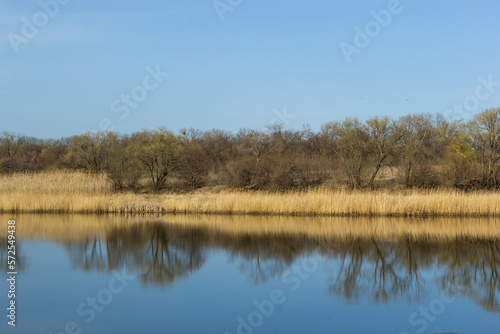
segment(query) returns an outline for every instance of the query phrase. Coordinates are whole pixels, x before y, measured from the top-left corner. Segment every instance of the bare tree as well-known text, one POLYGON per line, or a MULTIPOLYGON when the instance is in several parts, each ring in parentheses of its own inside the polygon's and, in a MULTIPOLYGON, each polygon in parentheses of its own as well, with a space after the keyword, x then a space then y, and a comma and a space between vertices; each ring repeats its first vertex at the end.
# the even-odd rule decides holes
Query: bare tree
POLYGON ((13 172, 19 169, 18 159, 21 148, 24 143, 25 143, 26 139, 23 135, 6 132, 2 132, 0 135, 0 172, 13 172))
POLYGON ((401 133, 401 138, 399 148, 399 156, 403 173, 404 181, 404 185, 410 188, 413 184, 412 179, 416 168, 419 163, 423 162, 424 158, 429 156, 433 149, 433 140, 435 137, 435 128, 433 124, 432 115, 428 114, 418 114, 414 115, 409 115, 400 118, 398 123, 401 133))
POLYGON ((353 188, 358 188, 364 186, 365 182, 364 177, 364 170, 366 167, 367 158, 369 147, 369 135, 366 127, 356 119, 348 118, 341 122, 327 123, 322 128, 322 132, 332 139, 332 150, 341 163, 347 175, 347 183, 353 188))
POLYGON ((192 189, 198 188, 206 185, 209 171, 211 167, 211 161, 199 143, 195 142, 190 142, 186 144, 181 161, 182 166, 180 167, 179 174, 180 178, 192 189))
POLYGON ((145 130, 135 136, 132 143, 129 147, 131 153, 146 169, 152 182, 153 188, 157 191, 163 188, 167 177, 173 172, 180 168, 181 164, 181 154, 183 150, 183 144, 182 139, 176 136, 170 131, 162 127, 155 130, 145 130))
POLYGON ((373 188, 375 179, 378 173, 390 157, 394 156, 398 144, 402 137, 402 132, 395 122, 386 117, 379 118, 379 117, 370 118, 366 123, 367 129, 370 140, 371 149, 374 159, 374 165, 369 182, 369 186, 373 188))
POLYGON ((500 156, 500 108, 488 109, 481 113, 476 115, 472 121, 468 125, 469 130, 473 141, 473 146, 481 162, 482 168, 482 173, 483 185, 487 187, 496 188, 500 186, 499 180, 500 156))
POLYGON ((95 133, 89 132, 69 138, 69 145, 68 152, 66 156, 66 159, 69 165, 76 168, 80 168, 96 172, 101 172, 105 170, 110 146, 112 142, 118 140, 118 135, 110 131, 100 131, 95 133))

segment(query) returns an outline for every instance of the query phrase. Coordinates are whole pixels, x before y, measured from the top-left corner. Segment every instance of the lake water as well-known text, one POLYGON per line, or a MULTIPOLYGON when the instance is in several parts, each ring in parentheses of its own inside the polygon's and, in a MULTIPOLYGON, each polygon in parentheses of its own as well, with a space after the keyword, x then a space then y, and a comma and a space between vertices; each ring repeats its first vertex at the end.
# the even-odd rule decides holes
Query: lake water
POLYGON ((500 221, 492 219, 439 219, 431 220, 328 218, 185 216, 135 217, 79 215, 0 215, 0 262, 4 278, 0 284, 1 318, 0 333, 259 333, 472 333, 500 333, 500 243, 497 239, 500 221), (7 220, 16 219, 16 328, 7 324, 8 289, 7 277, 7 220))

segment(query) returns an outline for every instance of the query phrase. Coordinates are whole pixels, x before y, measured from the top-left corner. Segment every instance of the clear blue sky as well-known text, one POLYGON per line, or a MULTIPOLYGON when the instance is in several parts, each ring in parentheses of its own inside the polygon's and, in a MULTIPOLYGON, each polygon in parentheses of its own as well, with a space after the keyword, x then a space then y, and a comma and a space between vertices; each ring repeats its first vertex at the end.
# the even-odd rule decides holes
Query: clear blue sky
MULTIPOLYGON (((298 128, 307 123, 316 131, 323 123, 351 116, 364 120, 375 115, 397 116, 418 112, 445 113, 456 104, 469 103, 468 111, 460 114, 464 119, 486 108, 500 107, 500 84, 479 88, 480 98, 474 99, 480 76, 500 83, 499 2, 494 0, 465 1, 401 0, 396 14, 391 14, 391 21, 373 32, 370 43, 351 55, 350 64, 339 46, 344 42, 354 46, 355 27, 365 30, 367 24, 374 29, 372 11, 388 10, 389 1, 259 0, 220 0, 219 6, 233 9, 218 14, 213 0, 135 0, 73 0, 59 6, 49 17, 37 1, 3 0, 0 5, 0 131, 10 131, 43 138, 59 138, 104 126, 126 133, 163 126, 175 131, 183 127, 205 129, 218 128, 236 131, 242 127, 261 129, 272 122, 278 122, 283 112, 295 116, 286 119, 287 127, 298 128), (147 66, 170 74, 158 84, 148 76, 147 66), (138 99, 132 108, 121 100, 124 94, 129 96, 133 90, 138 99), (27 29, 36 19, 37 34, 27 29)), ((56 0, 41 0, 46 4, 56 0)))

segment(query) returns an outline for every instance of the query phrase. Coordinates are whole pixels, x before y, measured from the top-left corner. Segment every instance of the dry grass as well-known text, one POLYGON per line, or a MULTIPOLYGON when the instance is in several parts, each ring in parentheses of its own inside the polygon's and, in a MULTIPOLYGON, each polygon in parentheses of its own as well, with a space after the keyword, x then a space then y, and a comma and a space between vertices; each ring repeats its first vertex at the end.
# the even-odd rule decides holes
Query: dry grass
POLYGON ((70 195, 99 193, 100 194, 111 194, 113 189, 112 183, 110 182, 105 174, 98 174, 79 171, 65 170, 57 170, 38 173, 27 172, 15 173, 11 175, 0 175, 0 194, 11 194, 20 193, 36 195, 41 194, 63 194, 70 195))
POLYGON ((450 190, 417 190, 392 192, 387 190, 371 191, 330 190, 321 188, 306 191, 278 193, 260 192, 241 192, 227 191, 217 194, 205 193, 177 196, 166 196, 162 202, 162 206, 169 212, 225 213, 248 214, 313 215, 354 216, 500 216, 500 193, 492 192, 482 192, 466 193, 450 190))
POLYGON ((229 190, 219 192, 207 191, 186 194, 146 195, 129 193, 121 194, 113 194, 111 185, 104 175, 97 175, 80 172, 57 171, 38 173, 22 173, 0 177, 0 212, 50 212, 83 213, 192 213, 295 215, 370 216, 400 216, 411 217, 444 216, 478 217, 483 216, 496 217, 500 216, 500 193, 486 191, 465 193, 453 190, 365 191, 333 190, 322 188, 303 191, 293 191, 280 193, 266 192, 252 192, 229 190))

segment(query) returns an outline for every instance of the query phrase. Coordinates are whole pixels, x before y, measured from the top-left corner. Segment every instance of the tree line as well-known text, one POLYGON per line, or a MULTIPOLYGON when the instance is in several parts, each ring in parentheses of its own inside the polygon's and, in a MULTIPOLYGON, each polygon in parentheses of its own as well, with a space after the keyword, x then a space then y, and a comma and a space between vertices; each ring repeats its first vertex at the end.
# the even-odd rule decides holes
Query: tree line
POLYGON ((186 190, 212 186, 275 190, 292 189, 323 185, 358 188, 399 188, 448 186, 463 189, 498 189, 500 185, 500 108, 486 110, 474 116, 470 122, 452 121, 429 114, 413 114, 394 119, 387 117, 374 117, 363 122, 355 118, 326 123, 316 132, 305 126, 299 130, 290 130, 281 125, 271 125, 265 131, 242 129, 236 133, 216 129, 205 131, 189 128, 176 133, 162 127, 126 135, 110 131, 86 133, 65 138, 44 140, 6 132, 0 133, 0 173, 62 169, 81 169, 93 172, 106 172, 117 190, 128 189, 139 191, 186 190))

